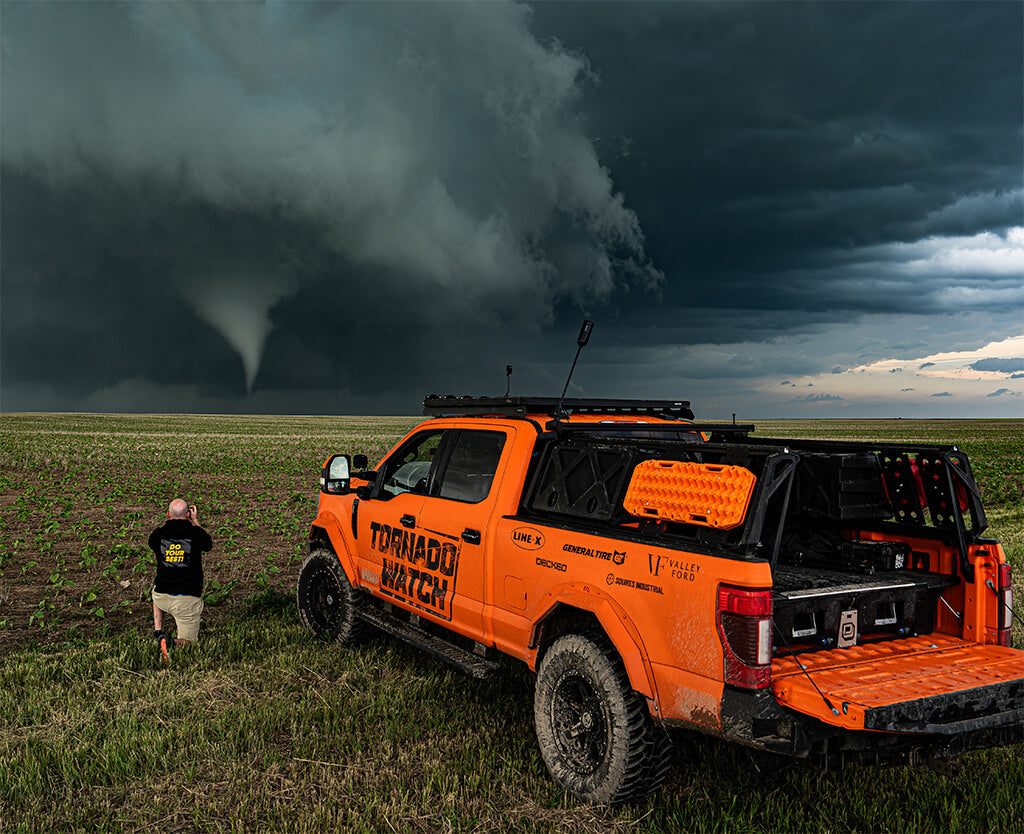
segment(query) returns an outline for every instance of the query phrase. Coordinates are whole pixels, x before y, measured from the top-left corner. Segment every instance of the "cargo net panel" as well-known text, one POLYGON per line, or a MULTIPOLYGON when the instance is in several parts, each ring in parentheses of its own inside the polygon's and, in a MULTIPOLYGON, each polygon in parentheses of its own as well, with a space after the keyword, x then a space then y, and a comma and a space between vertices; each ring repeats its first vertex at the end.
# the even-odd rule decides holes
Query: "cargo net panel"
POLYGON ((729 530, 741 525, 744 521, 757 477, 749 470, 741 466, 657 460, 647 460, 638 464, 635 468, 623 502, 624 509, 633 516, 644 519, 652 518, 729 530))

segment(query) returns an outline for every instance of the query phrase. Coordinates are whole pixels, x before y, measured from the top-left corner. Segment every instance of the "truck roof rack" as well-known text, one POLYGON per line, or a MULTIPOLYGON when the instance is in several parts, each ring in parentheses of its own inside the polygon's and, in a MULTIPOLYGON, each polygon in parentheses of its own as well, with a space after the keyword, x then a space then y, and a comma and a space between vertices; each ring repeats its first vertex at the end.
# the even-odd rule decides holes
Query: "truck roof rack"
MULTIPOLYGON (((675 425, 660 423, 638 424, 627 424, 629 434, 648 434, 655 436, 666 434, 702 433, 711 435, 713 440, 722 438, 729 435, 747 435, 755 430, 755 426, 751 424, 705 423, 688 422, 675 425)), ((608 434, 614 436, 623 432, 615 423, 569 423, 550 420, 545 427, 548 431, 556 431, 563 435, 578 434, 591 434, 595 435, 608 434)))
POLYGON ((554 417, 560 402, 562 415, 589 414, 643 416, 673 419, 692 420, 694 416, 688 401, 569 398, 562 400, 555 397, 480 397, 431 394, 425 397, 423 414, 431 417, 453 416, 491 415, 522 417, 528 414, 544 414, 554 417))

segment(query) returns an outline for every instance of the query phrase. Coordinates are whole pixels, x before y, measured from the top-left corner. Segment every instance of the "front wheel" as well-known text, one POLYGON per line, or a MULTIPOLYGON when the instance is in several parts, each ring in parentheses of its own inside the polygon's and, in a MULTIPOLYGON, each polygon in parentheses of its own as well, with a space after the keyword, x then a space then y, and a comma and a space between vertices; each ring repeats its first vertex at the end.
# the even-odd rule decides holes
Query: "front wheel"
POLYGON ((665 777, 661 737, 648 712, 644 698, 632 689, 624 667, 611 644, 601 635, 570 634, 557 639, 545 654, 538 671, 535 695, 535 724, 541 753, 550 772, 557 782, 587 803, 612 805, 640 799, 653 793, 665 777), (653 767, 651 755, 660 760, 653 767))
POLYGON ((297 600, 300 619, 313 634, 320 639, 346 646, 356 643, 363 630, 364 622, 357 617, 358 595, 351 585, 336 555, 327 549, 318 549, 309 554, 301 567, 297 587, 297 600))

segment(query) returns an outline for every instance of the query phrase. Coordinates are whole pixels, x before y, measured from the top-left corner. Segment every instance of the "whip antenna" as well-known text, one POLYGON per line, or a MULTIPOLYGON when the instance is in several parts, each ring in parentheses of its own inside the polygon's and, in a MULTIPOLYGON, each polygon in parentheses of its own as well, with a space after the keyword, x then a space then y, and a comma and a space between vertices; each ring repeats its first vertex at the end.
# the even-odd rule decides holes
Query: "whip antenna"
POLYGON ((578 348, 557 407, 554 415, 556 419, 563 416, 562 405, 572 376, 581 352, 588 342, 594 326, 594 321, 584 319, 577 340, 578 348))

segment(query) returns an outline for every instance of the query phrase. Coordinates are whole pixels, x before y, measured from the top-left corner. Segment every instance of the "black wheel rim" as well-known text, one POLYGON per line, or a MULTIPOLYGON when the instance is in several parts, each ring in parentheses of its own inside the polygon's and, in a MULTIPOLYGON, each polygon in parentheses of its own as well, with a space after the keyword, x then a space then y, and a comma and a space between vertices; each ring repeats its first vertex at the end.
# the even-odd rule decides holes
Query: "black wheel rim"
POLYGON ((320 569, 310 578, 309 595, 309 612, 319 633, 330 633, 341 615, 343 603, 340 586, 332 572, 327 569, 320 569))
POLYGON ((560 680, 554 690, 551 707, 555 741, 559 751, 568 766, 578 774, 589 775, 598 769, 606 757, 609 743, 608 725, 603 702, 588 680, 578 674, 568 674, 560 680))

